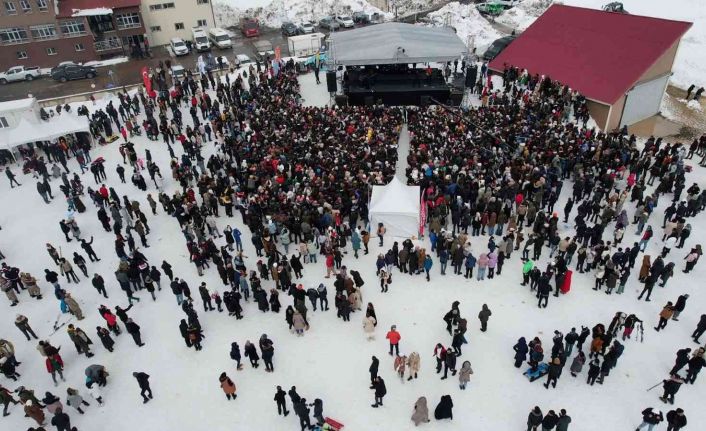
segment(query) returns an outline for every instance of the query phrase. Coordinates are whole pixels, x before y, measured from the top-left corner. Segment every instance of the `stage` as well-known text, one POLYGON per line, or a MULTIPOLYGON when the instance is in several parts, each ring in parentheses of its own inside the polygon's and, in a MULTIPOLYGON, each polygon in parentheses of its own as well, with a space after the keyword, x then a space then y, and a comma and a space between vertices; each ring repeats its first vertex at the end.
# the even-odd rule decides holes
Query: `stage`
POLYGON ((343 85, 343 93, 347 98, 348 105, 369 105, 374 104, 397 105, 426 105, 432 103, 431 98, 443 103, 447 103, 450 96, 451 90, 438 69, 433 69, 431 75, 427 75, 426 70, 410 69, 405 72, 385 72, 374 69, 365 69, 361 70, 349 70, 344 74, 343 85))

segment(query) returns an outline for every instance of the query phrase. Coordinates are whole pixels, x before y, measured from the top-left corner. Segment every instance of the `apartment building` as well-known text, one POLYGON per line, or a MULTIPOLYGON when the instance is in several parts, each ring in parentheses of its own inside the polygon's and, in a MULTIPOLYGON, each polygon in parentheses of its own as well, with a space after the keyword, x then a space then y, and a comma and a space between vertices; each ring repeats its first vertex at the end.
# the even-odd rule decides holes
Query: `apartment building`
POLYGON ((215 27, 215 19, 211 0, 142 0, 141 11, 144 18, 149 40, 152 46, 167 45, 172 38, 178 37, 188 41, 192 38, 192 27, 200 27, 211 28, 215 27))
POLYGON ((140 11, 140 0, 0 0, 0 69, 5 69, 17 65, 52 67, 64 61, 84 62, 122 55, 141 56, 145 51, 145 29, 140 11))

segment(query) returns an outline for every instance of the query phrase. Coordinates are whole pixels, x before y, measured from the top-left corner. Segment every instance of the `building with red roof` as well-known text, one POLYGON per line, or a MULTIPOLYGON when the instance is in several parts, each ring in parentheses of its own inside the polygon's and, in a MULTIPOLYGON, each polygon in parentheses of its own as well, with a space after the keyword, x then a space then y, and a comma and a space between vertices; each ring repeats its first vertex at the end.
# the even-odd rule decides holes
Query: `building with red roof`
POLYGON ((659 112, 662 98, 668 82, 681 39, 691 26, 691 23, 554 4, 489 64, 489 69, 501 73, 506 66, 513 66, 541 76, 547 76, 576 90, 587 98, 591 115, 603 130, 611 130, 620 126, 633 124, 659 112))

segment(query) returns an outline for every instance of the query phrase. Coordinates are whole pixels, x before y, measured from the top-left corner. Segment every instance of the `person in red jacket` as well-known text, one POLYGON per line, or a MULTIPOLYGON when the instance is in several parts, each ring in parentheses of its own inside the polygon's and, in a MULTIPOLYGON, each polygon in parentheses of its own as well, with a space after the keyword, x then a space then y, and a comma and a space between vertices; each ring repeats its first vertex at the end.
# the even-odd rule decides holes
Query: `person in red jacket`
POLYGON ((399 355, 399 342, 402 336, 396 330, 396 326, 392 324, 391 329, 387 334, 386 337, 389 341, 390 347, 389 353, 392 357, 393 353, 393 349, 395 350, 397 355, 399 355))
POLYGON ((335 272, 334 269, 334 257, 333 253, 327 253, 325 262, 327 273, 325 277, 326 278, 330 278, 330 275, 335 272))
POLYGON ((58 373, 62 381, 65 381, 62 371, 64 365, 61 356, 57 353, 54 354, 46 358, 46 366, 47 370, 51 375, 55 386, 59 386, 56 379, 56 374, 58 373))

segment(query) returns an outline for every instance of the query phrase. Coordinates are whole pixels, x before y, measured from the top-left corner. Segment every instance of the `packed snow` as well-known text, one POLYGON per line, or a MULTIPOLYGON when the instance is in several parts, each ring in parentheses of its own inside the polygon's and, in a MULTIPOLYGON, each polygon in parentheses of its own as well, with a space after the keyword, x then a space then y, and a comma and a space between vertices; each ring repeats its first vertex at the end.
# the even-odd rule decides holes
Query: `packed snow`
MULTIPOLYGON (((61 314, 50 285, 43 278, 45 268, 57 269, 44 249, 47 242, 61 248, 64 257, 81 250, 74 240, 67 244, 57 222, 68 215, 56 181, 51 182, 56 198, 49 206, 42 202, 31 175, 22 175, 18 164, 12 167, 23 187, 8 189, 4 176, 2 182, 4 203, 0 209, 0 247, 8 263, 38 278, 45 299, 32 301, 24 291, 16 308, 0 299, 0 314, 4 319, 0 336, 15 344, 20 381, 0 380, 4 386, 14 389, 21 384, 33 390, 40 399, 49 390, 65 401, 67 387, 77 388, 91 403, 84 416, 65 406, 78 430, 122 431, 227 429, 299 430, 296 415, 278 416, 273 398, 276 385, 296 390, 310 402, 319 397, 324 401, 324 414, 345 424, 344 430, 413 430, 524 429, 528 412, 537 404, 545 412, 565 408, 573 419, 570 431, 629 430, 639 425, 644 407, 666 410, 683 407, 693 430, 706 420, 702 406, 706 391, 704 377, 680 389, 675 406, 664 406, 657 398, 662 389, 645 390, 664 379, 678 349, 697 346, 689 337, 706 306, 706 292, 694 281, 706 276, 706 264, 697 264, 691 277, 681 273, 683 256, 688 248, 705 241, 706 212, 688 220, 694 228, 684 250, 673 250, 666 260, 676 262, 675 274, 666 287, 655 287, 652 302, 635 301, 641 287, 634 268, 624 294, 609 296, 592 290, 595 274, 574 272, 571 292, 558 298, 551 297, 547 309, 537 309, 535 295, 519 285, 522 279, 518 250, 504 264, 502 275, 481 282, 453 275, 451 265, 443 278, 435 256, 430 280, 393 271, 389 293, 380 293, 374 260, 391 246, 392 238, 386 238, 383 248, 371 237, 370 254, 354 259, 349 243, 343 264, 360 272, 364 280, 362 303, 374 302, 378 319, 375 341, 366 340, 362 323, 363 311, 352 313, 350 323, 336 319, 331 279, 326 279, 323 261, 306 265, 301 283, 307 288, 325 283, 329 290, 330 311, 309 311, 310 329, 300 338, 288 331, 283 313, 261 313, 253 302, 244 303, 244 320, 236 320, 225 313, 204 312, 196 288, 201 281, 222 293, 224 288, 213 266, 200 278, 187 254, 179 224, 158 205, 156 217, 150 213, 145 195, 158 193, 149 179, 147 193, 119 182, 114 168, 122 163, 117 142, 92 150, 92 158, 104 157, 109 186, 139 202, 150 223, 149 248, 140 249, 157 268, 164 258, 173 265, 175 275, 188 281, 204 331, 203 352, 186 348, 177 327, 183 316, 164 276, 155 302, 143 290, 129 314, 142 328, 144 347, 138 348, 126 333, 116 338, 115 353, 107 353, 95 335, 95 326, 105 324, 96 311, 99 304, 127 306, 126 299, 112 276, 118 262, 113 246, 114 236, 102 229, 88 196, 82 198, 88 211, 74 215, 84 238, 94 237, 94 247, 101 262, 88 263, 89 274, 101 273, 111 299, 103 299, 76 267, 81 282, 77 285, 59 281, 79 301, 86 318, 80 322, 61 314), (539 336, 548 347, 554 331, 608 323, 616 312, 634 313, 645 322, 644 341, 627 340, 622 357, 603 385, 586 385, 587 367, 574 379, 566 366, 556 389, 544 389, 544 379, 531 384, 513 364, 513 346, 518 338, 539 336), (458 299, 462 316, 468 319, 468 341, 458 362, 471 361, 474 373, 466 391, 458 388, 458 376, 441 381, 435 371, 434 344, 450 342, 442 317, 458 299), (27 343, 12 322, 17 312, 26 315, 38 336, 62 348, 66 381, 55 388, 33 341, 27 343), (257 341, 264 332, 275 342, 274 374, 251 368, 244 357, 244 371, 237 371, 228 354, 231 342, 257 341), (401 335, 401 353, 420 352, 421 368, 418 379, 407 381, 396 378, 384 334, 395 324, 401 335), (454 420, 415 426, 409 421, 415 400, 426 395, 431 415, 441 396, 449 394, 454 398, 454 420), (105 406, 99 407, 85 393, 84 368, 91 364, 105 365, 110 373, 107 386, 102 389, 105 406), (91 360, 77 354, 63 327, 53 334, 52 326, 57 319, 79 325, 93 340, 91 360), (663 305, 683 293, 691 294, 684 313, 659 334, 651 330, 663 305), (373 410, 368 371, 372 354, 380 358, 380 374, 388 385, 383 407, 373 410), (148 373, 155 399, 143 405, 133 371, 148 373), (217 378, 224 370, 237 386, 237 401, 227 401, 217 378), (476 316, 484 303, 493 311, 487 332, 480 332, 476 316)), ((161 141, 150 141, 144 136, 131 138, 141 158, 149 148, 154 161, 160 166, 168 195, 181 188, 169 173, 169 154, 161 141)), ((237 210, 235 216, 216 219, 220 232, 228 224, 242 231, 248 270, 258 261, 247 229, 237 210)), ((672 195, 663 196, 649 221, 656 231, 645 253, 656 256, 661 248, 661 216, 672 195)), ((18 406, 10 406, 11 416, 0 419, 3 429, 20 430, 35 425, 18 406)), ((706 185, 706 173, 694 160, 686 162, 696 170, 687 175, 687 184, 706 185)), ((323 83, 315 91, 309 74, 301 96, 319 99, 323 83)), ((470 237, 475 256, 487 249, 488 236, 470 237)), ((555 210, 561 214, 573 184, 567 180, 555 210)), ((639 240, 631 224, 622 244, 639 240)), ((90 173, 81 176, 84 186, 97 188, 90 173)), ((568 224, 558 224, 561 237, 574 232, 568 224)), ((214 144, 206 144, 203 151, 206 158, 215 151, 214 144)), ((549 262, 546 248, 537 264, 543 267, 549 262)), ((283 309, 292 302, 290 296, 280 294, 283 309)), ((429 249, 429 239, 415 239, 415 243, 429 249)), ((625 203, 631 218, 636 203, 625 203)), ((185 122, 190 123, 188 109, 181 108, 185 122)), ((75 159, 69 160, 70 169, 79 172, 75 159)), ((99 100, 90 110, 104 106, 107 100, 99 100)), ((273 281, 262 281, 267 290, 273 281)))
POLYGON ((113 13, 113 10, 110 8, 99 7, 101 8, 77 9, 72 9, 72 17, 87 17, 92 16, 109 15, 113 13))
MULTIPOLYGON (((504 35, 494 28, 477 10, 474 4, 464 5, 457 2, 453 2, 428 15, 434 26, 452 26, 461 40, 468 45, 472 45, 476 48, 481 47, 486 47, 496 40, 504 35)), ((482 53, 482 49, 477 52, 482 53)))

